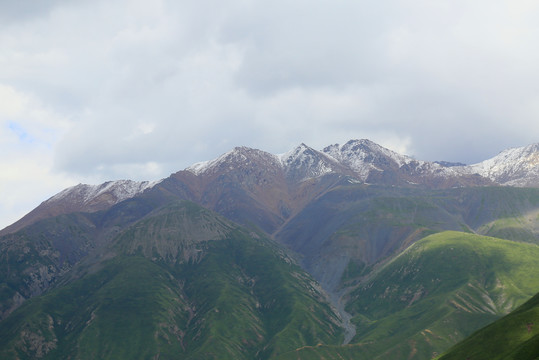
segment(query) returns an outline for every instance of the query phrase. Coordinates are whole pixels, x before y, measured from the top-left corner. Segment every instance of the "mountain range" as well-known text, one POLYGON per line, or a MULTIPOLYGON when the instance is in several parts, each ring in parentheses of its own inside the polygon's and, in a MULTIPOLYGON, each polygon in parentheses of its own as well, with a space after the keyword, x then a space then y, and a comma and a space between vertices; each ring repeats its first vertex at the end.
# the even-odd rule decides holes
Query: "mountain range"
POLYGON ((480 328, 510 313, 539 291, 539 282, 530 274, 539 269, 539 197, 539 144, 506 150, 494 157, 474 165, 421 161, 397 153, 368 140, 352 140, 343 145, 331 145, 319 151, 302 144, 282 155, 240 146, 214 160, 198 163, 156 182, 112 181, 99 185, 80 184, 56 194, 15 223, 0 231, 0 352, 3 358, 230 358, 285 359, 360 358, 429 359, 440 354, 480 328))
POLYGON ((301 207, 324 189, 324 185, 319 189, 307 189, 306 183, 317 182, 328 175, 336 179, 346 177, 350 182, 357 181, 366 184, 405 186, 423 185, 429 188, 445 188, 481 185, 502 185, 524 187, 539 187, 539 143, 519 148, 514 148, 503 151, 495 157, 473 165, 456 164, 443 161, 432 162, 416 160, 383 147, 367 139, 350 141, 343 145, 334 144, 319 151, 302 144, 284 154, 274 155, 261 150, 244 147, 237 147, 214 160, 197 163, 162 180, 151 182, 138 182, 130 180, 110 181, 100 185, 90 185, 82 184, 66 189, 44 202, 18 222, 0 231, 0 235, 13 232, 40 219, 61 214, 79 211, 92 212, 105 209, 127 199, 134 197, 151 188, 173 186, 185 197, 208 206, 213 200, 208 190, 219 181, 235 181, 235 185, 244 189, 282 220, 290 216, 289 212, 301 207))

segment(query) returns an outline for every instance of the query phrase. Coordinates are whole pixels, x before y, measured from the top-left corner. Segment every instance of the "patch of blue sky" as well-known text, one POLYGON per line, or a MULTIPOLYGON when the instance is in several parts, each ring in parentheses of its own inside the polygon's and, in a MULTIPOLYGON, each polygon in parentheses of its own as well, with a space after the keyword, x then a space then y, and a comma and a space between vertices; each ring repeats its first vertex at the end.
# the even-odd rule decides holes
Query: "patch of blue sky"
POLYGON ((25 130, 23 126, 18 123, 13 121, 9 121, 8 124, 8 129, 18 137, 19 141, 26 143, 34 143, 36 140, 30 133, 25 130))

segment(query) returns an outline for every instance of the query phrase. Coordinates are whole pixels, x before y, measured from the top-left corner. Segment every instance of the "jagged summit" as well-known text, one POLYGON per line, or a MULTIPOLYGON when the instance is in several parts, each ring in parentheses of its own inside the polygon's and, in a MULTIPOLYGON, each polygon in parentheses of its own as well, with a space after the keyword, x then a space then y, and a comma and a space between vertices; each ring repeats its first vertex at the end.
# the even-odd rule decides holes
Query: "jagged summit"
POLYGON ((206 175, 217 172, 248 167, 256 163, 272 167, 279 166, 288 178, 298 181, 315 178, 331 173, 335 173, 357 177, 362 181, 366 180, 371 170, 380 172, 392 169, 398 169, 403 166, 415 162, 420 165, 426 163, 416 161, 409 157, 395 152, 366 139, 351 140, 343 145, 335 144, 318 151, 303 143, 283 154, 273 155, 264 151, 245 147, 237 147, 213 160, 200 162, 185 169, 196 175, 206 175))
POLYGON ((368 162, 373 160, 373 155, 377 154, 378 156, 382 155, 386 157, 391 158, 400 165, 409 162, 411 158, 388 149, 368 139, 361 139, 359 140, 350 140, 343 145, 336 144, 325 147, 322 151, 329 154, 335 158, 341 161, 348 159, 352 157, 361 159, 368 162))
POLYGON ((340 163, 333 158, 302 143, 298 146, 290 151, 280 156, 281 163, 288 178, 298 181, 303 181, 307 179, 319 177, 332 172, 337 172, 341 173, 346 171, 340 163))
POLYGON ((362 182, 401 185, 408 184, 420 184, 438 187, 480 185, 539 186, 539 144, 505 150, 495 157, 473 165, 469 165, 439 161, 433 162, 418 160, 386 148, 368 139, 349 140, 344 145, 336 144, 330 145, 319 151, 303 143, 283 154, 273 155, 264 151, 243 147, 237 147, 214 160, 194 164, 186 169, 196 175, 200 175, 255 166, 265 166, 282 171, 287 179, 295 181, 302 181, 330 174, 349 175, 362 182))
POLYGON ((392 168, 396 169, 415 160, 403 155, 399 154, 393 151, 383 147, 367 139, 360 140, 351 140, 343 145, 336 144, 326 147, 322 151, 335 159, 344 165, 348 167, 359 176, 360 180, 366 181, 371 171, 383 171, 392 168))
POLYGON ((231 170, 238 167, 249 166, 258 162, 265 162, 278 163, 279 161, 278 156, 269 153, 264 151, 243 146, 237 147, 213 160, 196 163, 184 169, 196 175, 201 175, 221 170, 231 170))

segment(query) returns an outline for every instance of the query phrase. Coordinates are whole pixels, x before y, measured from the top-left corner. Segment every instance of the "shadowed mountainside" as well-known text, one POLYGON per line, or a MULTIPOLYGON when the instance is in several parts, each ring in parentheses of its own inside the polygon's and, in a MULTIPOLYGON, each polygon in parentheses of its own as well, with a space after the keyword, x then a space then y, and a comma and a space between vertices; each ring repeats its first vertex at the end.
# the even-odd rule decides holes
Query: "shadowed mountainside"
POLYGON ((183 202, 163 208, 128 227, 114 238, 100 253, 114 254, 91 265, 80 263, 79 277, 26 302, 0 323, 0 353, 4 359, 42 358, 47 359, 67 358, 140 359, 157 357, 161 358, 212 359, 270 359, 283 352, 303 346, 343 341, 338 318, 326 303, 315 282, 286 256, 283 250, 263 237, 245 231, 224 219, 192 203, 183 202))

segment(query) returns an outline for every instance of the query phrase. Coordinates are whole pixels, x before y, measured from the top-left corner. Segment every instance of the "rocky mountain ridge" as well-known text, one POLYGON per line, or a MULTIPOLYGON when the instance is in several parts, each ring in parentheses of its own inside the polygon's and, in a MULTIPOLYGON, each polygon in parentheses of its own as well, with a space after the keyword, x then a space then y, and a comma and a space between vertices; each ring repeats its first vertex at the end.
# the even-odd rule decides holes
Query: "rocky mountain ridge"
MULTIPOLYGON (((484 185, 502 185, 524 187, 539 187, 539 143, 505 150, 495 157, 473 165, 452 164, 445 162, 431 162, 414 159, 383 147, 367 139, 349 141, 343 145, 336 144, 328 146, 319 151, 303 144, 283 154, 276 155, 261 150, 245 147, 237 147, 213 160, 197 163, 170 176, 181 181, 187 192, 184 197, 206 205, 222 201, 214 191, 207 192, 210 185, 229 177, 228 183, 235 182, 246 188, 258 201, 274 203, 270 206, 277 217, 287 218, 286 213, 292 212, 314 196, 319 195, 324 188, 312 191, 305 190, 309 181, 319 182, 323 176, 345 177, 350 180, 368 184, 407 186, 423 185, 432 188, 443 188, 484 185), (265 199, 258 198, 267 192, 271 195, 265 199)), ((46 217, 77 211, 92 212, 106 209, 124 200, 137 196, 161 183, 164 179, 152 182, 139 182, 128 180, 111 181, 98 185, 80 184, 62 191, 44 202, 18 222, 0 231, 0 235, 10 233, 46 217)))
POLYGON ((36 208, 22 218, 22 219, 0 231, 0 235, 16 232, 26 226, 49 217, 76 212, 94 212, 107 209, 120 202, 138 195, 150 188, 156 185, 159 181, 150 182, 146 181, 139 182, 131 180, 119 180, 117 181, 108 181, 102 184, 97 185, 79 184, 65 189, 42 203, 36 208))
MULTIPOLYGON (((443 161, 437 161, 433 162, 418 160, 383 147, 367 139, 349 141, 343 145, 335 144, 326 147, 320 151, 314 149, 303 143, 283 154, 275 155, 259 150, 242 147, 238 147, 214 160, 195 164, 185 169, 198 176, 210 172, 215 172, 219 164, 240 164, 248 158, 256 153, 259 158, 264 160, 261 164, 270 163, 275 167, 281 167, 288 178, 293 178, 297 181, 303 181, 330 173, 335 173, 352 176, 359 181, 366 182, 377 179, 376 173, 397 172, 412 185, 414 183, 408 179, 425 177, 422 182, 426 184, 433 182, 432 178, 463 178, 474 176, 478 185, 486 184, 528 187, 539 187, 539 143, 522 147, 506 149, 496 156, 476 164, 468 165, 443 161), (293 176, 293 174, 302 173, 304 177, 293 176)), ((444 187, 442 184, 433 186, 444 187)))
POLYGON ((383 147, 367 139, 349 141, 343 145, 335 144, 326 147, 320 151, 314 149, 303 143, 283 154, 275 155, 260 150, 243 147, 238 147, 214 160, 195 164, 185 169, 198 177, 217 172, 227 166, 231 169, 241 167, 242 162, 248 161, 282 170, 285 178, 300 182, 333 173, 352 177, 361 182, 377 184, 381 183, 399 185, 419 183, 433 187, 442 187, 477 185, 502 185, 524 187, 539 187, 539 143, 522 147, 506 149, 496 156, 476 164, 468 165, 443 161, 432 162, 415 159, 383 147))

